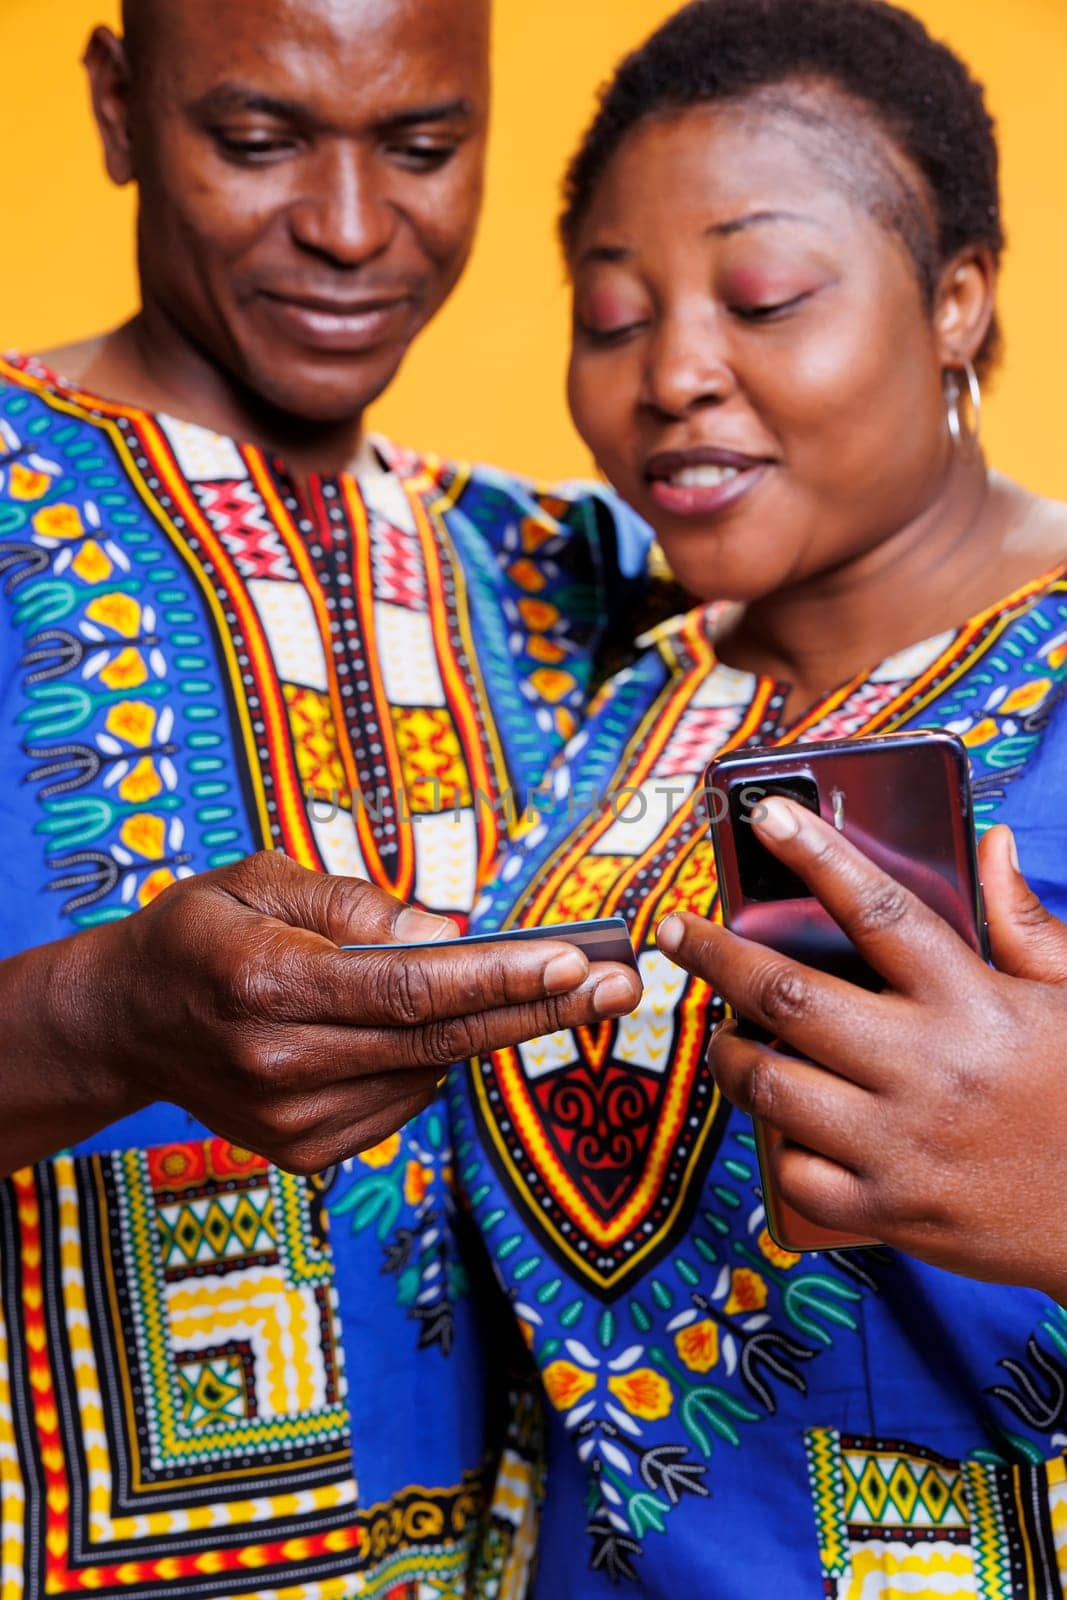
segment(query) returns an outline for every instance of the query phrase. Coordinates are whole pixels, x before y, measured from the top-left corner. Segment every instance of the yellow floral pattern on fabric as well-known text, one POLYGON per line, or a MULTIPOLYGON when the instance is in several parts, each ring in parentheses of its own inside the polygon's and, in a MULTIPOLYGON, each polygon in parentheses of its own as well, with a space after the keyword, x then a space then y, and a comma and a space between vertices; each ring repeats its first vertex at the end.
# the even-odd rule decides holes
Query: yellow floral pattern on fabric
POLYGON ((350 807, 352 799, 341 756, 333 710, 327 694, 293 684, 285 684, 282 690, 288 708, 298 769, 307 793, 350 807))
POLYGON ((412 815, 437 813, 457 807, 466 808, 474 804, 470 781, 452 719, 444 709, 416 708, 402 713, 398 710, 394 714, 398 753, 404 776, 404 785, 412 815))

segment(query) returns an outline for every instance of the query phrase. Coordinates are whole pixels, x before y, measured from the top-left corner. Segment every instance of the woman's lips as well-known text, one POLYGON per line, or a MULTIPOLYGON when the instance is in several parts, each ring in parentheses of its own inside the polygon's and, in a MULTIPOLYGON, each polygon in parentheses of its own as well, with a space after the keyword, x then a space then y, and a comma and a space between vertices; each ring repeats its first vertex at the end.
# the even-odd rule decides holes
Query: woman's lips
POLYGON ((402 336, 413 304, 410 297, 352 302, 336 302, 292 299, 267 293, 263 297, 272 318, 298 343, 306 347, 335 353, 352 354, 363 352, 402 336))
POLYGON ((769 472, 772 462, 717 449, 667 456, 653 457, 645 471, 651 498, 660 509, 673 516, 706 518, 730 508, 756 487, 769 472))

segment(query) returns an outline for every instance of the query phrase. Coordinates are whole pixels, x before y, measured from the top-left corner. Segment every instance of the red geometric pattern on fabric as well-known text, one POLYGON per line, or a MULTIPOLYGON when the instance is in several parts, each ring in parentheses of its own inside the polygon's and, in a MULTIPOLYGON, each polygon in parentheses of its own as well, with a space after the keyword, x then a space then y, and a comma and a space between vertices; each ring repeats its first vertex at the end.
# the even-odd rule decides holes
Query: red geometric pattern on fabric
POLYGON ((234 560, 242 577, 295 581, 297 577, 280 536, 271 521, 265 506, 251 482, 237 480, 215 483, 200 482, 192 485, 199 501, 214 528, 234 560))
POLYGON ((656 767, 655 776, 662 777, 689 775, 701 773, 713 754, 732 733, 739 723, 744 712, 745 707, 725 706, 691 709, 681 718, 675 735, 656 767))
POLYGON ((426 610, 426 596, 424 566, 417 538, 414 534, 399 530, 382 519, 376 518, 373 525, 372 564, 375 596, 380 600, 414 610, 426 610))
POLYGON ((830 739, 850 736, 866 725, 879 711, 901 692, 901 680, 880 683, 869 683, 862 686, 851 694, 845 704, 818 722, 806 737, 811 736, 830 739))

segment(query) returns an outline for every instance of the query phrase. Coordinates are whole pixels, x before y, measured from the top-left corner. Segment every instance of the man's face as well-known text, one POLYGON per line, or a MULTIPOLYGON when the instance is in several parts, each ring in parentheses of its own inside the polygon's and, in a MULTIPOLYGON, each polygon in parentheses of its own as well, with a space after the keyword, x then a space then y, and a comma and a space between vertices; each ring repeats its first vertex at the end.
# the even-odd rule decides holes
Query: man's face
POLYGON ((133 173, 140 186, 139 252, 144 302, 256 398, 290 417, 317 424, 356 417, 393 379, 412 340, 442 305, 461 274, 473 240, 481 198, 488 103, 488 0, 152 0, 132 64, 130 120, 133 173))

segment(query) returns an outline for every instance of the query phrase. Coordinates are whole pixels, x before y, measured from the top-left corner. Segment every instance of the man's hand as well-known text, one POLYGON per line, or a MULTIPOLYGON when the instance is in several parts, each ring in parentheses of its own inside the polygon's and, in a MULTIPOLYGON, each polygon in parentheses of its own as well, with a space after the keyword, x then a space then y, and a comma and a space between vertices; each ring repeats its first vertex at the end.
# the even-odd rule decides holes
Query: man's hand
MULTIPOLYGON (((640 999, 640 980, 627 967, 590 966, 582 952, 558 940, 377 954, 345 952, 338 945, 446 939, 456 925, 406 906, 364 882, 307 872, 279 854, 266 854, 173 886, 144 910, 125 920, 18 957, 22 1039, 35 1038, 48 1072, 70 1091, 70 1060, 82 1089, 80 1115, 72 1108, 73 1138, 148 1100, 174 1101, 217 1132, 296 1172, 311 1173, 383 1139, 432 1101, 441 1075, 456 1060, 565 1028, 628 1013, 640 999), (34 958, 48 976, 47 993, 34 995, 34 958), (30 1023, 24 1013, 35 997, 39 1015, 30 1023)), ((39 1149, 26 1122, 0 1137, 9 1170, 54 1149, 56 1133, 39 1149)))
POLYGON ((738 1013, 762 1025, 804 1057, 798 1060, 739 1036, 734 1023, 722 1025, 708 1055, 723 1092, 732 1102, 776 1128, 786 1140, 773 1155, 774 1177, 784 1200, 815 1224, 886 1242, 932 1263, 972 1276, 1028 1285, 1067 1297, 1067 1230, 1054 1202, 1067 1162, 1067 927, 1046 912, 1020 875, 1011 831, 995 828, 982 842, 981 863, 994 972, 938 917, 813 814, 775 797, 757 829, 768 848, 803 879, 887 985, 873 994, 799 964, 691 915, 668 918, 658 935, 662 950, 715 988, 738 1013))

